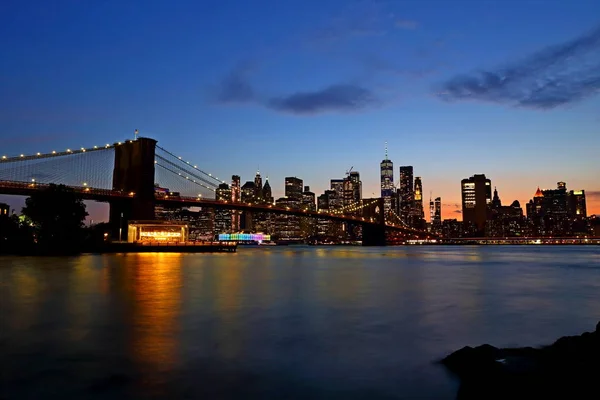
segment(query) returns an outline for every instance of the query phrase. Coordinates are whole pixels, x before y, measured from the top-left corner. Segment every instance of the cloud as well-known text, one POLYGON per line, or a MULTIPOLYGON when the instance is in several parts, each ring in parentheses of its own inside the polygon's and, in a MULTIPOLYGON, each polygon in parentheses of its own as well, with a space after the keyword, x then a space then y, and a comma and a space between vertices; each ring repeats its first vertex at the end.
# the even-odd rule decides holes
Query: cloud
POLYGON ((241 103, 247 103, 255 100, 255 95, 254 90, 249 82, 248 77, 249 72, 248 68, 243 68, 239 67, 235 69, 221 81, 217 89, 215 98, 217 102, 222 104, 241 103))
POLYGON ((576 102, 600 93, 600 26, 592 31, 568 42, 546 48, 519 62, 493 70, 483 70, 469 74, 456 76, 443 83, 437 94, 442 100, 451 101, 476 100, 536 109, 550 109, 576 102))
POLYGON ((462 211, 460 210, 454 210, 453 213, 462 214, 462 211))
POLYGON ((417 28, 418 26, 418 22, 413 20, 399 19, 398 18, 395 22, 395 26, 398 28, 408 30, 413 30, 417 28))
POLYGON ((284 112, 295 114, 314 114, 332 111, 356 111, 361 110, 373 105, 378 101, 370 90, 357 85, 347 84, 338 84, 329 86, 321 90, 309 92, 298 92, 285 96, 272 98, 268 101, 267 106, 273 109, 284 112))

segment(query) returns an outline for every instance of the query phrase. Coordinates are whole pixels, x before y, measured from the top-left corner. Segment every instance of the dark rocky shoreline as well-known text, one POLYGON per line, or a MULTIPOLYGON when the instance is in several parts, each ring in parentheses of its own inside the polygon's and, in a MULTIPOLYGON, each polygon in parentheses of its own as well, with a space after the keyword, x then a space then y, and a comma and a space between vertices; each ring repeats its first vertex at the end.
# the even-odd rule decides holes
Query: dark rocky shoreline
POLYGON ((559 339, 551 345, 539 348, 528 347, 522 348, 499 348, 486 344, 473 348, 467 346, 445 357, 441 362, 445 367, 459 378, 461 382, 457 396, 458 400, 471 399, 543 399, 547 398, 558 399, 600 399, 600 321, 593 332, 586 332, 578 336, 567 336, 559 339))

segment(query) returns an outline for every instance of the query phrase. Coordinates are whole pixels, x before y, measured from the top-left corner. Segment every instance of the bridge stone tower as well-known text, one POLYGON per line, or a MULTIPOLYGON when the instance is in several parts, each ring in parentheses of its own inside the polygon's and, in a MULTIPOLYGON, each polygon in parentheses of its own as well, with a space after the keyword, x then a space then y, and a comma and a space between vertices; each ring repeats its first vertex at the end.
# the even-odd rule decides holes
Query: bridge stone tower
POLYGON ((385 246, 386 244, 385 222, 384 205, 383 198, 379 198, 375 199, 364 199, 363 201, 371 204, 363 209, 363 217, 368 220, 372 217, 377 223, 375 224, 363 224, 362 229, 362 242, 363 246, 385 246))
POLYGON ((151 220, 155 218, 154 210, 155 206, 154 182, 155 176, 154 168, 156 140, 148 138, 139 138, 136 140, 123 143, 115 147, 115 152, 113 176, 113 189, 132 194, 130 199, 116 200, 110 203, 110 224, 113 229, 113 238, 121 236, 118 231, 122 229, 122 237, 124 241, 127 236, 127 220, 151 220))

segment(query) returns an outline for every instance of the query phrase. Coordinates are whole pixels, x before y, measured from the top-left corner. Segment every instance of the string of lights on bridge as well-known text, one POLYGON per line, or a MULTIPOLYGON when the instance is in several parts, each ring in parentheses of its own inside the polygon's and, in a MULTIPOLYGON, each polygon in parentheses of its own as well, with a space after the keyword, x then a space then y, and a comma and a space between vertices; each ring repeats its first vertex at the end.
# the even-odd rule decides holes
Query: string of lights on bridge
POLYGON ((343 214, 347 212, 352 212, 359 211, 376 203, 379 200, 372 200, 369 202, 356 202, 338 209, 330 211, 330 213, 337 214, 343 214))
MULTIPOLYGON (((38 152, 34 154, 21 154, 17 156, 10 156, 4 155, 0 157, 0 163, 7 163, 19 161, 24 161, 40 159, 53 157, 57 157, 80 154, 90 152, 110 149, 128 143, 133 143, 135 140, 124 140, 100 146, 96 145, 88 148, 82 147, 78 149, 76 148, 68 148, 63 151, 58 151, 54 150, 48 153, 44 153, 38 152)), ((193 165, 190 161, 183 160, 182 156, 178 156, 159 146, 155 146, 159 149, 182 162, 184 164, 220 183, 227 183, 212 174, 199 169, 197 165, 193 165)), ((187 176, 185 179, 214 192, 215 188, 207 186, 187 176)), ((183 177, 185 175, 183 174, 171 171, 183 177)))

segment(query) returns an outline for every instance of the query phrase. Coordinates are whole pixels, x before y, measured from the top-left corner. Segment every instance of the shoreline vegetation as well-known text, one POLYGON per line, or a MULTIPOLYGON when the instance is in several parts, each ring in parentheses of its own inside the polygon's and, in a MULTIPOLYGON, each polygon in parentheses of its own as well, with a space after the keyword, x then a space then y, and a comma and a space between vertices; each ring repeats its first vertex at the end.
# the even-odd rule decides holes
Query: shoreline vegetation
POLYGON ((546 398, 569 399, 585 399, 598 397, 597 381, 600 376, 600 323, 599 321, 594 332, 586 332, 578 336, 563 336, 550 345, 538 348, 529 347, 517 348, 499 348, 486 344, 474 348, 468 346, 454 352, 440 361, 449 371, 459 378, 460 384, 457 396, 457 400, 484 399, 541 399, 546 398))

